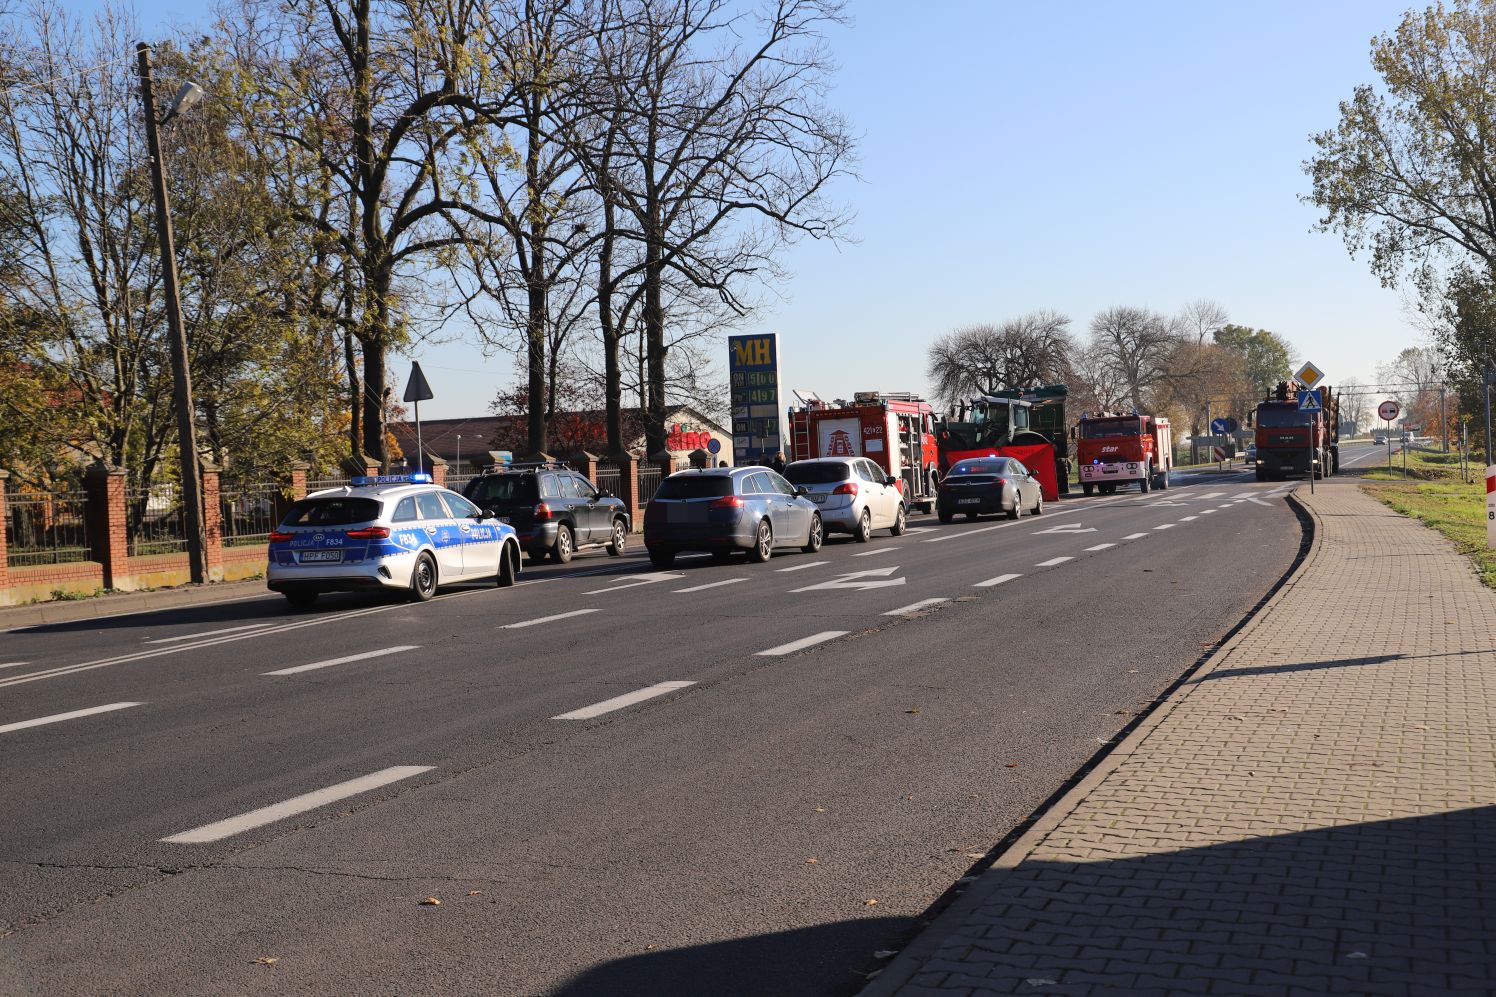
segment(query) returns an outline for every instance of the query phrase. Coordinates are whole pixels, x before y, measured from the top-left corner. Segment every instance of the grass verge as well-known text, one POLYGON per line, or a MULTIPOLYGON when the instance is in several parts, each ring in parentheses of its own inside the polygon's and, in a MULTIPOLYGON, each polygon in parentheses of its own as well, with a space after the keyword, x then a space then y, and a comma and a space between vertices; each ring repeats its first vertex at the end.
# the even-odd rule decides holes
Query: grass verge
POLYGON ((1496 589, 1496 550, 1487 545, 1487 534, 1483 467, 1474 464, 1474 481, 1466 482, 1461 479, 1458 458, 1455 454, 1408 452, 1407 476, 1404 480, 1400 453, 1396 455, 1394 467, 1370 468, 1360 473, 1363 488, 1374 498, 1401 514, 1416 519, 1450 539, 1462 553, 1471 558, 1481 579, 1488 587, 1496 589))

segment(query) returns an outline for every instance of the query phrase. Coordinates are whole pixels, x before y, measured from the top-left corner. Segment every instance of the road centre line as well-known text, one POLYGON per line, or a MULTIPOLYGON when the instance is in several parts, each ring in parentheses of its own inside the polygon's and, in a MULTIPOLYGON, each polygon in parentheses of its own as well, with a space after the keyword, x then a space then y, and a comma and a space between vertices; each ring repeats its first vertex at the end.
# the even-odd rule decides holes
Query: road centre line
POLYGON ((834 639, 844 636, 850 631, 825 631, 763 651, 757 652, 757 656, 778 656, 785 655, 834 639))
MULTIPOLYGON (((257 637, 280 634, 300 629, 409 607, 404 602, 326 615, 282 625, 262 628, 249 632, 222 636, 195 643, 184 643, 171 646, 138 651, 71 665, 60 666, 42 671, 0 680, 0 688, 89 670, 211 647, 257 637)), ((455 599, 490 591, 486 589, 474 589, 437 596, 433 602, 455 599)))
POLYGON ((577 610, 509 624, 501 626, 497 629, 520 629, 580 616, 601 612, 601 609, 592 608, 577 610))
POLYGON ((1138 532, 1127 535, 1121 539, 1126 540, 1133 540, 1147 537, 1149 534, 1145 532, 1138 532))
POLYGON ((1167 523, 1169 524, 1164 524, 1154 527, 1153 530, 1160 531, 1172 528, 1179 524, 1173 523, 1167 523))
POLYGON ((881 616, 900 616, 910 614, 931 606, 945 603, 950 600, 945 597, 924 599, 900 608, 885 612, 881 616))
POLYGON ((1058 556, 1036 564, 1035 567, 1052 567, 1075 559, 1073 556, 1058 556))
POLYGON ((293 798, 282 802, 161 839, 163 843, 186 844, 210 843, 269 824, 433 770, 434 766, 395 766, 293 798))
POLYGON ((261 674, 268 676, 283 676, 316 670, 342 664, 416 650, 420 646, 395 646, 381 649, 313 663, 266 672, 261 674))
POLYGON ((732 578, 724 580, 690 587, 678 590, 673 590, 673 594, 681 594, 692 593, 739 583, 749 580, 745 578, 732 578))
POLYGON ((0 663, 0 669, 8 668, 21 667, 26 665, 30 662, 22 661, 16 661, 12 662, 0 663))
POLYGON ((1086 552, 1095 552, 1111 548, 1118 545, 1115 543, 1102 543, 1085 549, 1086 552))
POLYGON ((148 644, 160 644, 171 643, 257 629, 275 625, 270 621, 227 628, 199 633, 162 638, 149 639, 142 642, 148 644))
POLYGON ((1182 517, 1180 521, 1182 523, 1193 521, 1199 518, 1199 515, 1192 515, 1190 516, 1182 517))
POLYGON ((586 720, 636 704, 696 684, 692 681, 665 681, 585 707, 552 717, 553 720, 586 720))
POLYGON ((975 584, 973 587, 993 587, 1016 579, 1022 577, 1021 574, 1013 573, 1000 575, 995 577, 975 584))
POLYGON ((830 562, 822 561, 815 561, 806 563, 799 564, 784 568, 777 569, 778 572, 784 573, 797 571, 824 565, 830 562))
POLYGON ((1219 510, 1213 509, 1207 509, 1205 510, 1201 510, 1200 515, 1208 515, 1213 513, 1219 510))
POLYGON ((898 549, 890 546, 888 547, 882 547, 872 550, 851 555, 854 557, 865 557, 889 553, 898 549))
POLYGON ((119 702, 23 721, 0 725, 0 734, 41 726, 73 719, 144 705, 140 702, 119 702))

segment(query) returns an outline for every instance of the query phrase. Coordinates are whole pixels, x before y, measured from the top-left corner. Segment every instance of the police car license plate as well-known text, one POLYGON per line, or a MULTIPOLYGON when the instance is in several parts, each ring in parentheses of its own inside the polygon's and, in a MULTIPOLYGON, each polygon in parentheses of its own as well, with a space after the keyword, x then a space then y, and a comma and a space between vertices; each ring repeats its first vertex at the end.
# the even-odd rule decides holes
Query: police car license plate
POLYGON ((963 498, 958 500, 956 504, 961 505, 976 505, 980 504, 981 500, 980 498, 963 498))
POLYGON ((343 550, 314 550, 312 551, 303 551, 300 556, 301 563, 316 562, 341 562, 343 558, 343 550))

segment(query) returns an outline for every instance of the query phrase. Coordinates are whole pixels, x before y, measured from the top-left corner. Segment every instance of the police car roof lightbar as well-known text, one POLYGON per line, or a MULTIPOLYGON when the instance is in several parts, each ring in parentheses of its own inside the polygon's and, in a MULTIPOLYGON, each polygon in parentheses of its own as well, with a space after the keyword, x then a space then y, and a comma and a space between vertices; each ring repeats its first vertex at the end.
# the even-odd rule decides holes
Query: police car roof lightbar
POLYGON ((351 478, 351 484, 355 486, 362 486, 384 484, 428 484, 433 483, 433 478, 429 473, 418 472, 400 475, 356 476, 351 478))

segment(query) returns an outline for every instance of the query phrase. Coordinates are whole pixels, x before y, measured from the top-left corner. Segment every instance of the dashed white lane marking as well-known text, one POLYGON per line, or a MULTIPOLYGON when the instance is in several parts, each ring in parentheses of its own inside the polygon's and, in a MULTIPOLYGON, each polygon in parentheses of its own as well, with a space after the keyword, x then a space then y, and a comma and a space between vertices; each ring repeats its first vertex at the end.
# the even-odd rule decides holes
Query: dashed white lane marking
POLYGON ((580 594, 585 595, 605 594, 611 592, 626 590, 665 581, 677 581, 683 579, 684 575, 667 573, 648 573, 622 576, 615 584, 606 588, 587 591, 580 594))
POLYGON ((1172 523, 1159 525, 1153 528, 1156 531, 1160 531, 1172 528, 1179 524, 1172 523))
POLYGON ((402 646, 389 647, 381 649, 262 673, 267 676, 283 676, 321 669, 347 663, 395 654, 418 649, 419 646, 402 646))
POLYGON ((1225 503, 1218 506, 1217 509, 1226 509, 1230 508, 1233 503, 1225 503))
POLYGON ((264 628, 275 624, 269 621, 264 622, 197 633, 163 638, 150 639, 142 642, 149 644, 164 644, 215 636, 223 634, 234 633, 264 628))
POLYGON ((293 798, 282 802, 161 839, 164 843, 185 844, 210 843, 285 819, 349 797, 371 791, 401 780, 433 770, 434 766, 395 766, 293 798))
POLYGON ((1145 532, 1138 532, 1127 535, 1122 540, 1133 540, 1143 538, 1149 536, 1149 534, 1145 532))
POLYGON ((948 598, 941 597, 939 598, 929 598, 883 613, 884 616, 900 616, 916 612, 927 607, 948 602, 948 598))
MULTIPOLYGON (((958 533, 947 533, 941 536, 923 540, 922 543, 936 543, 954 539, 958 539, 1013 526, 1019 525, 1021 521, 1009 521, 990 526, 962 531, 958 533)), ((1046 516, 1053 517, 1074 513, 1082 510, 1078 508, 1073 508, 1051 512, 1046 512, 1046 516)), ((1090 503, 1091 508, 1102 503, 1090 503)))
POLYGON ((797 571, 824 565, 830 562, 822 561, 815 561, 806 563, 794 565, 786 568, 776 569, 779 573, 784 573, 797 571))
POLYGON ((973 587, 992 587, 997 586, 1021 577, 1021 575, 1016 573, 1010 573, 997 576, 975 584, 973 587))
POLYGON ((559 614, 503 625, 498 629, 520 629, 584 615, 600 612, 601 610, 595 609, 581 609, 559 614))
POLYGON ((1234 497, 1238 501, 1243 500, 1253 496, 1255 492, 1249 491, 1239 493, 1234 497))
POLYGON ((1193 521, 1199 518, 1199 515, 1192 515, 1190 516, 1182 517, 1180 521, 1182 523, 1193 521))
POLYGON ((690 587, 677 590, 673 590, 673 594, 679 594, 692 593, 748 581, 744 578, 733 578, 724 580, 690 587))
POLYGON ((1116 543, 1103 543, 1084 549, 1088 552, 1094 552, 1104 550, 1109 548, 1116 547, 1116 543))
POLYGON ((865 557, 883 554, 895 551, 898 548, 890 547, 884 547, 851 555, 855 557, 865 557))
POLYGON ((1072 556, 1059 556, 1039 563, 1034 566, 1039 567, 1051 567, 1059 565, 1074 559, 1072 556))
POLYGON ((844 636, 849 632, 847 631, 824 631, 795 641, 762 651, 757 652, 757 656, 777 656, 789 654, 808 647, 844 636))
POLYGON ((553 720, 587 720, 611 712, 696 684, 691 681, 665 681, 588 706, 552 717, 553 720))
POLYGON ((1213 513, 1219 510, 1213 509, 1207 509, 1201 511, 1200 515, 1208 515, 1213 513))
POLYGON ((0 725, 0 734, 21 730, 93 715, 120 710, 145 704, 138 702, 118 702, 29 720, 0 725))
POLYGON ((22 667, 30 663, 29 662, 21 661, 16 661, 12 662, 0 663, 0 669, 9 668, 22 667))

